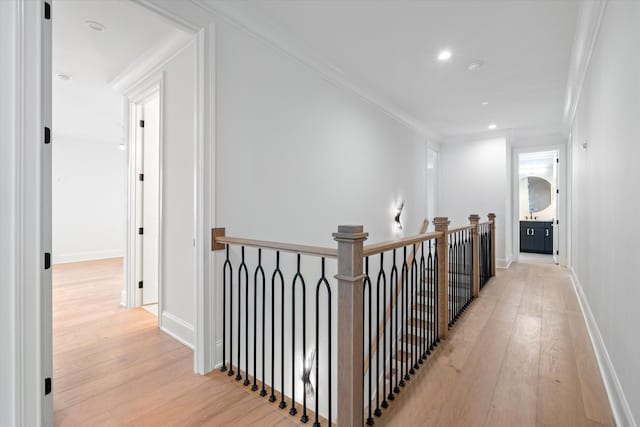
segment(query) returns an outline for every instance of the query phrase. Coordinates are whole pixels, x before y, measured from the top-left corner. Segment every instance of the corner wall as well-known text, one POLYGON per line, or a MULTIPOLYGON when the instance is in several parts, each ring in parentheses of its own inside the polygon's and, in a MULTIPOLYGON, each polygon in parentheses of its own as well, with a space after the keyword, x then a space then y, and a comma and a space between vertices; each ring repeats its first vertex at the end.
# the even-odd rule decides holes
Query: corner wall
POLYGON ((608 1, 583 88, 573 124, 571 154, 573 171, 571 176, 572 264, 580 297, 583 303, 594 342, 618 425, 635 426, 633 419, 640 420, 640 344, 635 329, 640 322, 638 272, 640 229, 638 222, 640 203, 637 186, 640 181, 640 145, 637 140, 640 132, 640 38, 640 3, 608 1), (581 146, 586 142, 587 150, 581 146))
POLYGON ((440 181, 438 216, 448 216, 452 227, 469 224, 468 216, 473 213, 479 214, 482 222, 487 221, 487 214, 491 212, 496 213, 496 264, 498 268, 507 268, 511 262, 511 222, 510 189, 511 151, 504 136, 478 136, 449 141, 441 144, 440 157, 440 181))

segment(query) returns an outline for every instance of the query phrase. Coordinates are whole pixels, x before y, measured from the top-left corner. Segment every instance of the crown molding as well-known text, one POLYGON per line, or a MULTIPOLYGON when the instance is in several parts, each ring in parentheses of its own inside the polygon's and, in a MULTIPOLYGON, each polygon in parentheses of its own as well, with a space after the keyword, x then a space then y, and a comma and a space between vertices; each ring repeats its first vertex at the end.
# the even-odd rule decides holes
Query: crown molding
POLYGON ((596 43, 608 0, 599 0, 593 1, 581 0, 579 9, 568 77, 564 116, 564 123, 566 130, 570 129, 573 122, 585 79, 596 43))
POLYGON ((159 69, 176 56, 194 40, 194 35, 178 30, 177 31, 151 48, 144 54, 128 66, 118 75, 107 84, 119 93, 125 93, 133 86, 155 70, 159 69))
POLYGON ((324 79, 337 86, 355 93, 359 98, 376 107, 399 122, 424 136, 428 142, 438 142, 442 137, 441 135, 399 107, 377 95, 374 91, 357 84, 328 60, 304 45, 289 33, 268 20, 245 2, 231 2, 215 0, 191 0, 196 4, 218 18, 244 31, 261 40, 270 46, 319 73, 324 79))

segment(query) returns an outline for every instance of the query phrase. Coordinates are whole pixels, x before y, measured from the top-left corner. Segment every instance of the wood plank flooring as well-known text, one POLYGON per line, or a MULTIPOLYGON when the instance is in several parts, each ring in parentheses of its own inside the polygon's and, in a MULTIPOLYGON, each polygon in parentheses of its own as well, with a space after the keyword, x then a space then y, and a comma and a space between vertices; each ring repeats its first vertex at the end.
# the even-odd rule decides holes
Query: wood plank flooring
POLYGON ((582 315, 567 270, 550 264, 514 264, 508 271, 498 270, 498 274, 484 289, 452 330, 448 340, 440 345, 435 357, 427 364, 426 369, 414 378, 380 421, 384 426, 578 426, 615 426, 614 420, 582 315))
POLYGON ((229 382, 226 376, 216 373, 201 377, 193 373, 193 354, 191 350, 158 329, 156 316, 141 308, 128 310, 119 306, 122 283, 122 259, 113 259, 78 263, 55 265, 53 269, 53 344, 54 364, 53 393, 55 426, 118 426, 245 426, 259 423, 266 426, 291 426, 298 423, 284 412, 267 404, 243 388, 229 382))
MULTIPOLYGON (((582 316, 566 270, 553 265, 533 264, 516 264, 507 271, 499 271, 456 324, 449 337, 392 404, 376 425, 399 426, 613 426, 614 422, 582 316)), ((217 371, 204 377, 194 374, 192 351, 159 330, 156 317, 142 308, 129 310, 119 307, 122 273, 121 258, 54 266, 54 409, 56 426, 203 426, 295 425, 299 422, 217 371)))

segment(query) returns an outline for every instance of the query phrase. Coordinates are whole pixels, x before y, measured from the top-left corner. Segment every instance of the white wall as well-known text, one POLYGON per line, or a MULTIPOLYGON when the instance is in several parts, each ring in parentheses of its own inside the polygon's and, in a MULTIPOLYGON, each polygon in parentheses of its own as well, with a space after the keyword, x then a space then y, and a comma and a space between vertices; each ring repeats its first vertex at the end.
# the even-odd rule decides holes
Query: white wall
POLYGON ((195 133, 195 70, 196 50, 195 43, 191 43, 167 64, 163 68, 164 73, 163 138, 163 160, 162 183, 163 189, 162 212, 162 255, 161 271, 162 327, 190 345, 194 345, 193 326, 195 319, 195 297, 194 274, 195 250, 193 245, 194 233, 194 155, 195 133))
MULTIPOLYGON (((0 246, 0 349, 0 426, 11 426, 15 425, 16 401, 15 397, 16 389, 16 324, 15 320, 16 306, 15 292, 17 287, 16 266, 16 206, 16 148, 13 142, 16 138, 15 86, 16 82, 15 61, 7 60, 7 66, 0 67, 0 196, 0 246)), ((16 2, 0 2, 0 51, 7 57, 14 58, 16 53, 15 34, 16 29, 15 14, 17 7, 16 2)))
POLYGON ((94 141, 76 136, 54 134, 53 155, 52 209, 53 221, 53 263, 67 262, 123 256, 125 247, 126 203, 126 153, 118 148, 121 141, 94 141))
POLYGON ((225 226, 229 235, 312 244, 334 245, 331 235, 339 224, 363 224, 370 235, 370 242, 393 238, 393 208, 401 199, 406 201, 403 219, 406 234, 416 234, 425 216, 425 175, 426 147, 424 139, 414 131, 356 96, 336 86, 306 66, 248 34, 226 24, 219 24, 217 35, 217 138, 216 213, 219 226, 225 226))
MULTIPOLYGON (((610 1, 607 5, 596 45, 582 91, 573 127, 572 158, 572 264, 584 297, 589 306, 601 335, 615 373, 604 370, 609 379, 616 374, 635 419, 640 421, 640 345, 635 328, 640 322, 638 304, 640 293, 637 264, 640 257, 638 217, 640 206, 638 195, 640 147, 637 140, 640 133, 640 33, 637 26, 640 21, 640 2, 622 2, 610 1), (582 144, 588 141, 588 150, 582 150, 582 144)), ((625 409, 620 400, 614 400, 614 410, 625 409)), ((628 419, 619 425, 630 425, 628 419)))
POLYGON ((496 267, 506 267, 511 261, 511 249, 510 226, 510 205, 507 201, 510 193, 510 151, 504 136, 489 137, 481 136, 449 141, 441 144, 440 159, 440 184, 438 216, 448 216, 451 221, 451 227, 467 225, 469 214, 480 214, 482 222, 487 221, 487 214, 491 212, 496 213, 496 267))

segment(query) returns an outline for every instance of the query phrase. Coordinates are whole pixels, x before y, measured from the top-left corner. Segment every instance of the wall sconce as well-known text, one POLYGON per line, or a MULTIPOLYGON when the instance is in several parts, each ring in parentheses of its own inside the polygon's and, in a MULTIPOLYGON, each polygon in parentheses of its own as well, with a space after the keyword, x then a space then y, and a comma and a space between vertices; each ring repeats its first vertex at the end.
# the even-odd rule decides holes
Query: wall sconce
POLYGON ((394 216, 394 221, 396 226, 398 230, 402 230, 403 228, 401 221, 401 216, 405 203, 403 200, 398 208, 397 207, 395 218, 394 216))
POLYGON ((311 399, 314 395, 314 389, 313 385, 311 381, 311 377, 315 360, 315 349, 311 349, 303 362, 303 370, 301 378, 302 382, 303 382, 306 395, 311 399))

